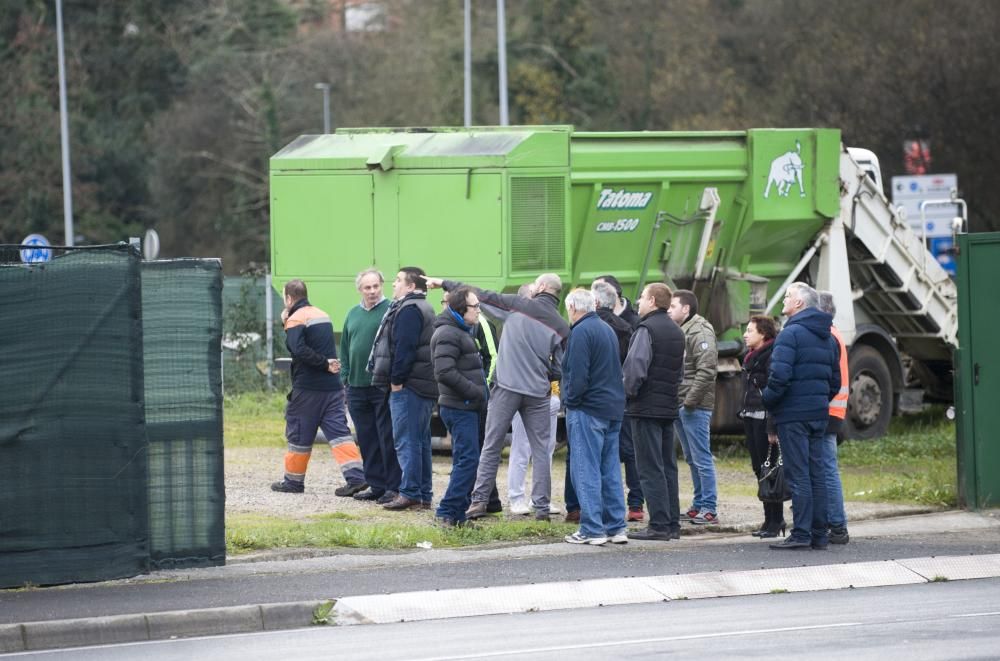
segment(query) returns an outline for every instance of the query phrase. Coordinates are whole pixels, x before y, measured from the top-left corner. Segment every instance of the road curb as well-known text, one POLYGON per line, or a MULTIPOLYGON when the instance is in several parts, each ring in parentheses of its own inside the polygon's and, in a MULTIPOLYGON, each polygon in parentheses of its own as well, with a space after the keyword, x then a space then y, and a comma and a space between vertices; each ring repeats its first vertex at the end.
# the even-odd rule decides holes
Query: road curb
POLYGON ((322 607, 333 605, 333 600, 250 605, 219 608, 179 610, 142 614, 133 614, 0 625, 0 653, 5 653, 138 642, 210 635, 246 633, 305 627, 315 624, 314 613, 322 607))
POLYGON ((375 624, 508 614, 694 599, 916 584, 941 581, 1000 577, 1000 554, 967 556, 948 556, 737 571, 558 582, 511 586, 411 592, 391 594, 346 597, 337 601, 332 613, 337 625, 375 624))

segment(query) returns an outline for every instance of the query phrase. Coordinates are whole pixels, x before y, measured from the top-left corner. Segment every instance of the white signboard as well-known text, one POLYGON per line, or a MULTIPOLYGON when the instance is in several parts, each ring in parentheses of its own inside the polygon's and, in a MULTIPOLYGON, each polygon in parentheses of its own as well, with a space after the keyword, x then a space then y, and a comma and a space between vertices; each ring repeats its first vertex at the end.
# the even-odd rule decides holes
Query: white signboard
MULTIPOLYGON (((951 200, 951 190, 957 190, 957 174, 935 174, 930 175, 895 176, 892 179, 892 200, 894 205, 901 207, 905 210, 907 222, 918 234, 922 234, 920 206, 921 201, 951 200)), ((938 237, 951 236, 952 219, 959 215, 958 205, 934 205, 926 208, 924 215, 928 237, 938 237)))

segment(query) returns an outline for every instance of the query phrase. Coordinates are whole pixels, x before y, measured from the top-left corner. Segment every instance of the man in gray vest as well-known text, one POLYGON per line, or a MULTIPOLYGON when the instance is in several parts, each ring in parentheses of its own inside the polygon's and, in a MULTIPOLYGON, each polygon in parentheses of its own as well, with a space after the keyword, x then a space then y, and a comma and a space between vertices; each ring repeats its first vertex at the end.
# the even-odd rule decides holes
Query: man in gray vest
POLYGON ((389 510, 430 509, 432 498, 432 466, 430 421, 433 405, 438 396, 438 388, 434 375, 430 344, 434 329, 434 311, 426 299, 425 272, 417 267, 404 267, 399 271, 393 284, 394 301, 378 329, 369 363, 373 385, 390 389, 389 400, 395 448, 402 474, 399 492, 396 498, 383 506, 389 510))

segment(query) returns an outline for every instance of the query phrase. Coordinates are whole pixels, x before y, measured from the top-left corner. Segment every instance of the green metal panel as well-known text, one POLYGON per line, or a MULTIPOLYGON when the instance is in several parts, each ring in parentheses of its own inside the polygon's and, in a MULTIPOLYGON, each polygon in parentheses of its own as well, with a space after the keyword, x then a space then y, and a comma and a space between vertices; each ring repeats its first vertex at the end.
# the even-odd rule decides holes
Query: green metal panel
POLYGON ((305 172, 292 175, 278 173, 271 176, 272 270, 276 288, 291 278, 301 278, 309 285, 311 302, 336 317, 342 318, 349 304, 357 296, 354 280, 356 273, 374 264, 374 235, 372 189, 372 174, 328 174, 305 172))
POLYGON ((432 273, 441 273, 458 279, 497 278, 501 275, 502 207, 502 177, 499 173, 481 174, 464 173, 402 174, 398 177, 398 257, 400 265, 417 265, 432 273))
POLYGON ((1000 280, 1000 233, 984 233, 958 236, 959 260, 958 276, 959 302, 959 349, 957 356, 956 394, 958 445, 959 497, 961 502, 972 509, 1000 506, 1000 406, 1000 345, 995 341, 996 330, 1000 325, 1000 308, 996 304, 995 284, 1000 280))

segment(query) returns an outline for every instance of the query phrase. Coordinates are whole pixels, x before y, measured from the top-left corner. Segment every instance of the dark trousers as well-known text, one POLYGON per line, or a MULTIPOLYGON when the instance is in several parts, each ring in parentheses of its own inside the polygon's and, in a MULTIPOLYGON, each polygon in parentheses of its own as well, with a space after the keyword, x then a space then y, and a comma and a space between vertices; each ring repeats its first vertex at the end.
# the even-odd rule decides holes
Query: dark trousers
POLYGON ((387 392, 377 387, 349 387, 348 392, 348 408, 354 424, 358 444, 362 454, 365 480, 375 494, 380 495, 387 491, 398 492, 401 476, 401 472, 393 443, 392 425, 387 392))
POLYGON ((622 422, 619 443, 619 460, 624 465, 625 475, 625 482, 628 490, 626 504, 629 509, 637 508, 642 509, 644 498, 636 460, 632 431, 631 419, 626 415, 622 422))
POLYGON ((825 441, 826 418, 818 421, 778 423, 777 430, 782 452, 784 470, 792 495, 793 530, 790 536, 798 541, 806 541, 816 545, 824 545, 828 542, 827 496, 826 467, 828 447, 825 441))
POLYGON ((566 449, 566 468, 564 482, 564 498, 567 513, 581 510, 580 503, 574 487, 572 479, 571 456, 571 443, 567 442, 566 449))
POLYGON ((769 444, 766 424, 766 420, 762 419, 744 418, 745 442, 749 454, 752 472, 759 478, 761 474, 761 468, 768 455, 770 445, 769 444))
MULTIPOLYGON (((745 442, 749 454, 752 471, 758 480, 762 474, 762 467, 767 458, 770 447, 767 431, 767 423, 765 419, 744 418, 745 442)), ((783 518, 783 503, 762 503, 765 516, 765 522, 781 522, 783 518)), ((773 455, 776 461, 777 450, 775 450, 773 455)))
POLYGON ((679 530, 680 509, 679 504, 677 462, 674 440, 673 419, 646 418, 632 417, 632 436, 641 486, 646 502, 649 515, 649 528, 660 531, 668 531, 679 530))

